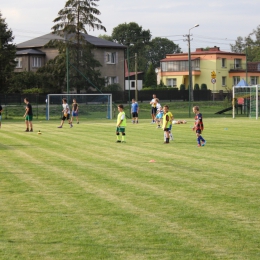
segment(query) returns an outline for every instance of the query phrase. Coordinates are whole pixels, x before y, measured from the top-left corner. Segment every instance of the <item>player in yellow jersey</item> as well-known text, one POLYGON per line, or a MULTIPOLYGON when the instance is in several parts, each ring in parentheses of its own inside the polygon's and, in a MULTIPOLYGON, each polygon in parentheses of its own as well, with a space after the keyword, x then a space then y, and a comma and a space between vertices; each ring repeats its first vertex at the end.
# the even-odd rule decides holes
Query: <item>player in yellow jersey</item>
POLYGON ((169 111, 168 110, 168 114, 170 118, 170 123, 169 134, 170 140, 173 140, 172 129, 172 122, 174 118, 172 113, 169 111))
POLYGON ((117 140, 116 142, 120 143, 121 142, 125 142, 125 132, 126 122, 126 118, 123 105, 121 104, 119 105, 118 106, 118 111, 119 113, 117 117, 117 126, 116 130, 117 140), (122 140, 119 139, 120 133, 122 134, 122 140))
POLYGON ((170 117, 168 113, 169 112, 169 108, 168 105, 165 105, 163 108, 164 113, 163 118, 163 123, 164 137, 164 141, 165 139, 164 143, 167 144, 169 143, 169 137, 170 121, 170 117))

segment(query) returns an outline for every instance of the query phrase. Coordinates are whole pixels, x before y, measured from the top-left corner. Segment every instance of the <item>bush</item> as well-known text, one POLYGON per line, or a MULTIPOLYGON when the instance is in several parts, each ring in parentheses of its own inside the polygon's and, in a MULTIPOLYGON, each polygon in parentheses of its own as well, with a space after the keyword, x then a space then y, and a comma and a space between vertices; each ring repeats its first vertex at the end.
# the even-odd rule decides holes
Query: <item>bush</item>
POLYGON ((104 91, 117 91, 121 90, 121 88, 120 84, 116 83, 112 84, 111 84, 107 86, 105 86, 101 89, 104 91))
POLYGON ((207 90, 207 86, 204 82, 202 85, 201 83, 201 90, 207 90))
POLYGON ((164 81, 160 80, 160 84, 156 87, 161 88, 166 88, 167 86, 162 82, 164 81))
POLYGON ((200 90, 199 85, 196 83, 194 86, 194 90, 200 90))
POLYGON ((25 89, 22 91, 24 95, 25 94, 35 94, 39 93, 40 94, 44 93, 43 89, 39 88, 31 88, 29 89, 25 89))
POLYGON ((180 90, 185 90, 185 85, 183 84, 180 85, 180 90))

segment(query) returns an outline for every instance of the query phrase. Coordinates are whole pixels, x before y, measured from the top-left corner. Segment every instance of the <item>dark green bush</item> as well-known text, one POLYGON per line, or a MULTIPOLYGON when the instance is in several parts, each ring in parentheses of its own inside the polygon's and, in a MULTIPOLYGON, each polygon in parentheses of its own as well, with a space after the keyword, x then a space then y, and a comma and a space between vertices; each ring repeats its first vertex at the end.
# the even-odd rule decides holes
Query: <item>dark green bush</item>
POLYGON ((201 90, 207 90, 207 86, 204 82, 202 85, 201 83, 201 90))
POLYGON ((199 84, 196 83, 194 86, 194 90, 199 90, 200 88, 199 89, 199 84))
POLYGON ((185 90, 185 85, 183 84, 180 85, 180 90, 185 90))

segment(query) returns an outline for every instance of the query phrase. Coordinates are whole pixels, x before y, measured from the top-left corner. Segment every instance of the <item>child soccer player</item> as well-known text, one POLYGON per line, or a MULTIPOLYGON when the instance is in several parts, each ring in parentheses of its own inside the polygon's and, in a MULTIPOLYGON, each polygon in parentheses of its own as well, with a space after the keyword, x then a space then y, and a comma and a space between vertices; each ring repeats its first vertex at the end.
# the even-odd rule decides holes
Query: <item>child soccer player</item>
POLYGON ((62 100, 63 105, 62 103, 63 108, 62 113, 63 111, 63 116, 61 121, 61 125, 59 126, 58 127, 58 128, 62 128, 63 125, 65 120, 67 120, 65 119, 69 120, 69 123, 71 128, 73 127, 72 123, 70 119, 70 109, 68 103, 67 105, 67 100, 68 99, 64 98, 62 100))
POLYGON ((71 123, 73 122, 73 118, 76 117, 77 123, 78 124, 79 124, 78 113, 78 111, 79 107, 77 101, 76 103, 76 99, 73 99, 72 108, 72 112, 71 123))
POLYGON ((169 143, 169 135, 170 121, 170 117, 168 113, 169 112, 169 108, 168 105, 165 105, 163 108, 164 115, 163 116, 163 122, 164 138, 164 143, 167 144, 169 143))
POLYGON ((198 147, 203 146, 206 144, 206 141, 201 135, 204 128, 203 123, 202 115, 199 111, 199 107, 198 106, 194 106, 193 109, 194 114, 195 112, 195 123, 193 129, 193 131, 196 130, 197 142, 198 147))
POLYGON ((155 123, 156 117, 155 119, 156 115, 156 111, 157 111, 155 102, 156 96, 157 95, 153 94, 153 98, 150 103, 151 107, 151 111, 152 121, 151 123, 155 123))
POLYGON ((136 99, 132 99, 131 109, 132 117, 132 123, 138 123, 138 116, 139 108, 138 103, 134 100, 136 99))
POLYGON ((172 122, 174 118, 172 113, 169 111, 168 110, 168 114, 170 118, 170 122, 169 133, 170 140, 173 140, 172 129, 172 122))
POLYGON ((125 142, 125 132, 126 122, 126 118, 123 105, 121 104, 119 105, 118 106, 118 111, 119 113, 117 117, 117 126, 116 130, 117 140, 116 142, 123 142, 121 143, 125 142), (122 135, 122 140, 119 139, 120 132, 122 135))
POLYGON ((157 99, 156 97, 155 101, 157 112, 156 111, 156 115, 155 119, 156 117, 157 128, 161 128, 161 125, 162 121, 161 123, 163 116, 163 109, 160 104, 159 101, 158 97, 157 99))
POLYGON ((33 132, 33 123, 32 125, 33 116, 32 107, 30 103, 29 102, 28 98, 24 98, 24 103, 26 104, 25 113, 24 115, 25 119, 26 128, 25 132, 29 132, 29 126, 30 128, 30 132, 33 132))

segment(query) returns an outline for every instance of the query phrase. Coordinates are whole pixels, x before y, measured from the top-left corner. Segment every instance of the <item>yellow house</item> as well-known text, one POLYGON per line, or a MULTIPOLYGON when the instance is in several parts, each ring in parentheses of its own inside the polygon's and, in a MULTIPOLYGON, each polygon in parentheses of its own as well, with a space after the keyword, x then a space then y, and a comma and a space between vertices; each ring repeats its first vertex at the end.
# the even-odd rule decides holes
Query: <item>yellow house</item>
MULTIPOLYGON (((197 50, 191 53, 192 79, 193 85, 198 84, 201 89, 201 84, 206 84, 208 89, 216 93, 220 91, 227 92, 243 78, 247 81, 249 85, 254 85, 259 83, 260 71, 260 62, 246 62, 246 55, 241 53, 236 53, 221 51, 219 47, 215 46, 206 50, 202 48, 195 49, 197 50)), ((160 67, 157 76, 166 86, 176 87, 179 89, 181 84, 185 84, 185 89, 188 89, 189 81, 189 68, 188 53, 180 53, 176 54, 167 54, 165 59, 160 61, 160 67)))

